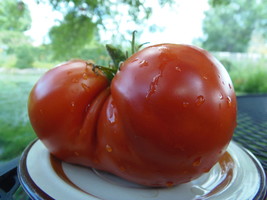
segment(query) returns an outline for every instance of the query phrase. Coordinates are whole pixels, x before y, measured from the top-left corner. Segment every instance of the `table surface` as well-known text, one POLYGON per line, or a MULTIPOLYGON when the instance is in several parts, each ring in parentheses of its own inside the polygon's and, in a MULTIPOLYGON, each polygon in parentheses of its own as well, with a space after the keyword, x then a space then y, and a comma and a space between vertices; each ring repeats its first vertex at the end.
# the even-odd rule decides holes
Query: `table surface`
MULTIPOLYGON (((238 124, 233 137, 233 140, 245 147, 255 155, 261 163, 267 175, 267 94, 263 95, 253 95, 239 96, 237 97, 238 105, 238 113, 237 122, 238 124)), ((16 158, 5 164, 0 166, 0 200, 8 199, 8 200, 12 199, 12 194, 16 191, 19 186, 16 167, 20 158, 16 158)))
POLYGON ((251 151, 259 160, 267 173, 267 93, 266 95, 262 95, 240 96, 238 98, 238 118, 237 122, 238 124, 236 128, 234 133, 233 140, 239 143, 244 147, 251 151))

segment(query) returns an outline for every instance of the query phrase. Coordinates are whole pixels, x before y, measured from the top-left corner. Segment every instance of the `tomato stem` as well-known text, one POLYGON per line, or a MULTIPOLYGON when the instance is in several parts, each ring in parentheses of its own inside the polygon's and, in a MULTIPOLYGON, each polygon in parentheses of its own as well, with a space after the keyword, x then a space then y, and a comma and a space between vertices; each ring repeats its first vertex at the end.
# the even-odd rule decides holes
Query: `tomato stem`
POLYGON ((132 52, 131 56, 132 55, 136 52, 135 45, 136 45, 135 42, 135 36, 137 32, 136 30, 134 31, 133 31, 132 35, 131 48, 131 54, 132 52))
POLYGON ((97 69, 101 70, 106 76, 109 81, 111 81, 115 75, 117 71, 117 70, 110 67, 100 66, 102 65, 96 65, 92 63, 87 63, 92 66, 92 68, 93 72, 97 74, 98 72, 95 70, 97 69))
MULTIPOLYGON (((125 53, 119 48, 112 46, 114 45, 108 44, 107 43, 106 48, 108 53, 111 58, 112 62, 112 64, 107 67, 92 64, 94 73, 97 73, 95 69, 99 69, 106 75, 110 82, 112 80, 115 75, 120 69, 121 64, 129 57, 127 50, 125 53)), ((137 31, 136 30, 132 32, 131 49, 131 54, 130 56, 137 52, 144 44, 148 44, 146 43, 144 43, 137 46, 136 43, 136 35, 137 31)))
POLYGON ((121 51, 122 50, 113 46, 114 45, 107 44, 106 47, 107 50, 109 55, 111 58, 113 62, 113 65, 109 66, 112 68, 116 70, 117 71, 118 71, 121 63, 127 59, 126 54, 125 54, 121 51))

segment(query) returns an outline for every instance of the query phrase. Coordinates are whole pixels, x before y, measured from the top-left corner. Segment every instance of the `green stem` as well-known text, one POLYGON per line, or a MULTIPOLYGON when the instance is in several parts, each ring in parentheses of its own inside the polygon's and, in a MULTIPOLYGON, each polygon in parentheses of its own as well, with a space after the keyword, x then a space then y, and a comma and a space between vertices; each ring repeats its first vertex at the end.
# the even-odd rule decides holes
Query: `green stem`
POLYGON ((117 70, 112 68, 98 65, 96 65, 92 63, 87 63, 92 66, 92 68, 93 72, 97 74, 98 72, 95 70, 97 69, 101 70, 106 76, 109 81, 111 81, 115 75, 117 71, 117 70))
MULTIPOLYGON (((113 64, 108 67, 97 65, 90 63, 93 67, 94 74, 95 73, 97 73, 96 69, 98 69, 102 71, 105 74, 109 81, 111 81, 117 72, 120 68, 121 63, 125 61, 128 57, 128 52, 125 53, 119 48, 114 47, 113 45, 107 44, 106 47, 108 53, 112 60, 113 64)), ((132 55, 142 47, 142 46, 147 43, 144 43, 138 46, 136 46, 136 35, 137 31, 135 29, 132 34, 131 49, 131 53, 130 57, 132 55)))
POLYGON ((112 45, 108 44, 107 43, 106 48, 112 60, 114 65, 113 64, 113 68, 116 70, 120 70, 119 69, 121 62, 125 61, 127 58, 125 54, 121 51, 121 49, 115 47, 112 45))
POLYGON ((135 45, 135 36, 137 32, 136 29, 134 32, 133 30, 132 36, 131 47, 131 51, 132 55, 136 52, 135 45))

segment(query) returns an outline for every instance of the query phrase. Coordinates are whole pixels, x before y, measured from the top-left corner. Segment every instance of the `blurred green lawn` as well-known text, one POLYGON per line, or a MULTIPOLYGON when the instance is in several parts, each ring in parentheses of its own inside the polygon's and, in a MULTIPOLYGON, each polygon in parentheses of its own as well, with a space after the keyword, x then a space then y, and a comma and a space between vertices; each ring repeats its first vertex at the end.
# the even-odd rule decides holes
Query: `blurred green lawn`
POLYGON ((29 93, 34 84, 42 74, 40 72, 18 71, 14 72, 6 71, 1 70, 0 73, 0 161, 8 160, 14 157, 19 156, 26 146, 36 137, 32 129, 28 119, 27 108, 27 101, 29 93))

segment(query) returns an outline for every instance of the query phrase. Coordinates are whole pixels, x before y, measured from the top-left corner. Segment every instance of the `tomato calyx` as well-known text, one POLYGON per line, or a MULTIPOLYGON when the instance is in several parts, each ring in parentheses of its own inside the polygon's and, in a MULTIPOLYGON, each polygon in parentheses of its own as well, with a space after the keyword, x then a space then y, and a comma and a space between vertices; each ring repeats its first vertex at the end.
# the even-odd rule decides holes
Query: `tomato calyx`
POLYGON ((87 64, 92 66, 92 71, 97 75, 99 74, 97 70, 98 69, 102 71, 110 82, 111 82, 111 81, 117 72, 117 69, 111 68, 112 67, 107 67, 99 65, 95 65, 94 63, 87 63, 87 64))
MULTIPOLYGON (((136 45, 135 34, 136 36, 137 31, 135 31, 137 30, 133 31, 132 35, 131 48, 131 55, 129 56, 127 56, 127 58, 129 57, 140 50, 144 45, 149 43, 150 42, 146 42, 139 45, 136 45)), ((125 53, 128 55, 128 52, 125 53)))
POLYGON ((132 35, 131 46, 131 54, 129 55, 128 51, 123 52, 121 49, 110 44, 108 44, 106 45, 106 49, 112 61, 112 64, 111 64, 107 67, 99 65, 96 65, 92 63, 87 63, 91 65, 92 65, 93 72, 97 74, 96 68, 102 71, 106 76, 109 81, 111 82, 111 81, 116 74, 120 69, 121 64, 129 57, 141 49, 141 47, 148 43, 148 42, 140 44, 141 45, 136 45, 136 35, 137 31, 133 31, 132 35))
POLYGON ((126 54, 123 53, 120 49, 113 46, 114 45, 107 44, 106 47, 107 50, 110 57, 111 57, 112 63, 108 67, 94 64, 95 63, 89 63, 87 64, 92 66, 92 69, 95 74, 98 74, 97 69, 101 70, 105 75, 110 82, 116 74, 120 69, 120 65, 128 58, 126 54))

